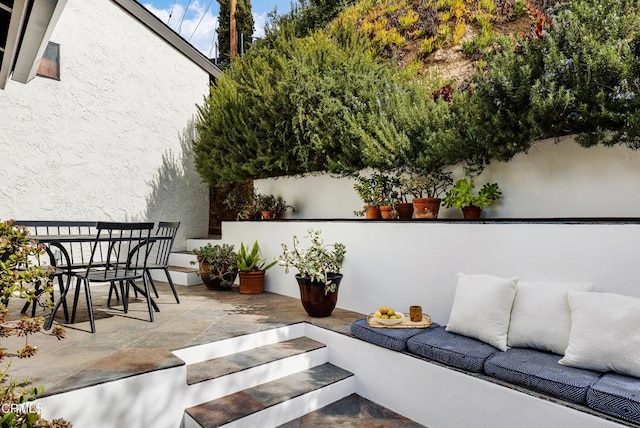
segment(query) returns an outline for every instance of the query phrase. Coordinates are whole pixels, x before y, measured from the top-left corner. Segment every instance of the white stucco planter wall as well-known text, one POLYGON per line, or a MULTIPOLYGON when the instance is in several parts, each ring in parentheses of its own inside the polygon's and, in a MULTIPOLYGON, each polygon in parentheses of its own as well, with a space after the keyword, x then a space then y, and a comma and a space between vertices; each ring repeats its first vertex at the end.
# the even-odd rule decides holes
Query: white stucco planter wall
POLYGON ((0 135, 0 150, 3 154, 2 170, 5 184, 0 191, 0 219, 10 218, 46 220, 110 220, 114 221, 161 220, 182 222, 178 246, 183 245, 186 237, 206 236, 208 224, 208 190, 194 174, 178 138, 196 111, 195 106, 208 93, 209 75, 110 0, 69 0, 50 40, 61 45, 61 81, 38 77, 25 85, 10 81, 0 97, 0 114, 3 131, 0 135))
MULTIPOLYGON (((534 144, 528 154, 520 154, 508 163, 497 162, 489 166, 476 180, 477 188, 487 182, 498 182, 503 192, 503 200, 483 212, 483 217, 520 218, 593 217, 637 217, 640 212, 640 172, 640 152, 623 147, 597 147, 586 149, 579 146, 568 136, 557 144, 552 140, 545 140, 534 144)), ((354 179, 324 175, 256 180, 255 187, 258 192, 281 195, 298 209, 293 217, 302 219, 355 218, 353 211, 362 209, 362 203, 353 188, 354 179)), ((461 212, 442 207, 440 218, 462 218, 461 212)), ((458 179, 463 175, 461 170, 455 170, 454 175, 458 179)))
MULTIPOLYGON (((281 221, 231 222, 223 223, 223 241, 239 246, 240 242, 251 243, 258 239, 264 257, 271 260, 282 252, 280 243, 291 243, 292 234, 297 234, 302 240, 302 247, 308 246, 303 237, 308 228, 320 229, 326 244, 338 241, 346 244, 347 252, 343 268, 344 277, 339 290, 338 307, 363 313, 369 313, 384 303, 404 312, 411 305, 419 305, 439 323, 446 324, 452 305, 458 272, 473 274, 482 273, 531 281, 570 282, 593 281, 596 290, 640 297, 635 278, 640 277, 640 269, 635 248, 640 239, 640 224, 493 223, 445 222, 416 221, 412 222, 376 222, 363 221, 281 221)), ((294 277, 295 270, 287 275, 282 267, 275 266, 266 273, 265 290, 293 297, 299 297, 299 290, 294 277)), ((193 241, 191 246, 199 246, 202 242, 193 241)))

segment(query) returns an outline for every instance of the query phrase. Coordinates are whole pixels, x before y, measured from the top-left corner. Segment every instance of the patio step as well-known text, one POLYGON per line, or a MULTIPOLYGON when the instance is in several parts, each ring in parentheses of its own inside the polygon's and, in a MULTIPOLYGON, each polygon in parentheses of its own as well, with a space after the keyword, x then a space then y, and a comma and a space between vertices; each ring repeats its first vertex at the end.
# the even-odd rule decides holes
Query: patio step
POLYGON ((330 363, 324 363, 296 373, 271 381, 186 409, 183 428, 233 427, 274 427, 304 415, 345 397, 353 393, 355 389, 354 374, 330 363))
MULTIPOLYGON (((203 283, 201 279, 198 275, 198 265, 191 265, 191 261, 196 261, 196 256, 187 250, 183 252, 171 252, 169 259, 169 271, 174 284, 186 286, 199 285, 203 283)), ((159 270, 153 270, 151 271, 153 280, 166 281, 164 273, 159 270)))
POLYGON ((257 347, 253 349, 236 353, 231 355, 211 359, 201 362, 187 365, 187 384, 190 385, 224 376, 230 375, 238 372, 300 355, 313 351, 326 348, 326 345, 306 337, 297 338, 276 343, 257 347))

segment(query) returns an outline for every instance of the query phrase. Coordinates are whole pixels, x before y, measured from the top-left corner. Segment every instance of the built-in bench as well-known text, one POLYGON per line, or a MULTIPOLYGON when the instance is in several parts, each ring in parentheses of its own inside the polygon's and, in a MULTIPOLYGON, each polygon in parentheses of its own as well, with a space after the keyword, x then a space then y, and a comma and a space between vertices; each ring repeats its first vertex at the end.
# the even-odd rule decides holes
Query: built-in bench
POLYGON ((404 352, 454 368, 470 374, 482 374, 511 385, 541 393, 571 404, 573 408, 583 407, 612 416, 625 422, 640 426, 640 379, 614 373, 605 373, 571 367, 558 364, 559 355, 525 348, 511 348, 503 352, 478 340, 453 333, 447 332, 445 328, 434 323, 429 329, 395 328, 382 328, 370 326, 365 318, 352 323, 351 331, 354 336, 373 344, 400 352, 404 352))
MULTIPOLYGON (((351 324, 351 332, 356 337, 379 346, 409 354, 476 376, 480 376, 500 384, 534 392, 542 397, 552 397, 560 403, 609 419, 606 415, 613 417, 626 425, 640 426, 640 378, 604 370, 593 370, 569 365, 565 360, 570 353, 568 348, 565 357, 556 353, 523 347, 506 347, 501 350, 478 339, 449 331, 444 327, 434 323, 430 328, 382 328, 369 325, 367 319, 360 319, 351 324)), ((603 300, 602 305, 610 311, 625 313, 626 308, 603 300)), ((604 300, 608 296, 623 297, 602 293, 585 293, 589 295, 601 294, 604 300)), ((517 322, 516 317, 512 316, 511 322, 517 322)), ((568 359, 576 357, 571 354, 568 359)), ((623 353, 629 350, 620 349, 623 353)), ((581 315, 574 313, 577 318, 581 315)))

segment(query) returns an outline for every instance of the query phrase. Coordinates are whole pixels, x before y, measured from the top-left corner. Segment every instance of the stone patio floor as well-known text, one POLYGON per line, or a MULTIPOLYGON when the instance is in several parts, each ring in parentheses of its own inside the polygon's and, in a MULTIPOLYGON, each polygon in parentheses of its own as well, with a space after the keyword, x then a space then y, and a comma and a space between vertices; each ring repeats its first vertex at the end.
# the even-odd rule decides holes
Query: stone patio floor
MULTIPOLYGON (((113 302, 112 308, 107 307, 107 286, 92 287, 96 327, 96 334, 90 333, 84 296, 81 292, 76 324, 65 324, 62 309, 57 312, 56 321, 66 326, 66 337, 60 341, 50 336, 36 335, 29 339, 30 345, 39 347, 37 355, 29 359, 12 358, 10 374, 14 379, 30 379, 30 385, 45 387, 45 396, 127 377, 146 372, 184 364, 170 351, 302 322, 306 322, 344 334, 349 334, 350 324, 365 315, 337 308, 329 318, 311 318, 304 312, 299 299, 268 293, 253 295, 239 294, 236 287, 230 291, 212 291, 203 286, 177 286, 181 304, 176 303, 167 284, 156 281, 160 297, 156 299, 161 312, 155 313, 155 322, 149 322, 146 303, 141 299, 131 301, 127 315, 121 311, 122 307, 113 302)), ((338 426, 345 427, 414 427, 421 426, 356 395, 352 396, 284 425, 290 427, 338 426)), ((3 346, 10 353, 24 345, 24 338, 3 339, 3 346)), ((12 301, 9 306, 11 319, 16 319, 22 305, 20 301, 12 301)), ((48 313, 41 310, 37 315, 48 313)))

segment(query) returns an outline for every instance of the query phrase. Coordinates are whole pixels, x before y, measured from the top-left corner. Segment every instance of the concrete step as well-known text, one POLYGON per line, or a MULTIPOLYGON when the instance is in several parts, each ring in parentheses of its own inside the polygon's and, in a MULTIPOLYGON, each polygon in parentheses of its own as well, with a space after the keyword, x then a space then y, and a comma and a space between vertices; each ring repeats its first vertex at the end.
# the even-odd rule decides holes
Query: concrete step
POLYGON ((293 339, 284 341, 273 344, 263 345, 250 350, 240 352, 230 355, 211 359, 198 363, 187 365, 187 384, 191 385, 201 382, 232 374, 296 356, 327 347, 326 345, 306 337, 300 337, 293 339))
POLYGON ((275 427, 326 406, 355 392, 354 374, 329 363, 325 363, 296 373, 292 374, 210 401, 185 409, 184 428, 232 427, 275 427))
POLYGON ((172 252, 169 257, 169 264, 172 266, 182 267, 189 268, 197 268, 197 264, 191 264, 192 261, 197 263, 197 259, 195 255, 190 251, 180 251, 178 252, 172 252))
POLYGON ((200 247, 205 246, 209 243, 213 245, 218 244, 221 242, 220 238, 214 238, 209 237, 205 238, 193 238, 187 239, 186 244, 187 251, 191 251, 200 247))
MULTIPOLYGON (((198 269, 196 267, 169 266, 169 273, 171 276, 172 280, 176 286, 180 285, 185 286, 199 285, 203 284, 202 280, 198 274, 198 269)), ((151 275, 154 281, 168 282, 163 270, 151 270, 151 275)))

